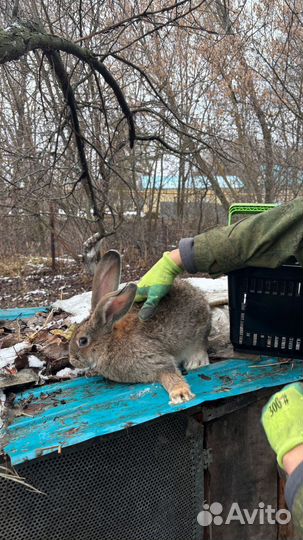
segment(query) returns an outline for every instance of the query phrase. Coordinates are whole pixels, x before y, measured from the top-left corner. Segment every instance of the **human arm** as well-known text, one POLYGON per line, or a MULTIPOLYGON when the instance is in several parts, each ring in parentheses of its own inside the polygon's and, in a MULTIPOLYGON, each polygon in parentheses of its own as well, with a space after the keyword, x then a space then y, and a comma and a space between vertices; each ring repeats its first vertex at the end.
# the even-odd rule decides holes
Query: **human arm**
POLYGON ((303 536, 303 385, 300 383, 293 383, 283 388, 271 397, 263 409, 262 414, 262 423, 269 442, 271 446, 277 455, 277 460, 280 466, 285 470, 288 475, 285 491, 285 495, 289 510, 291 511, 297 533, 303 536))
POLYGON ((283 464, 288 476, 285 489, 285 497, 288 507, 291 512, 296 531, 301 539, 303 536, 303 445, 298 446, 286 454, 283 460, 283 464))
POLYGON ((289 257, 295 255, 303 266, 303 198, 298 198, 283 206, 279 206, 264 213, 255 215, 229 226, 214 228, 191 238, 180 239, 179 248, 168 253, 166 260, 161 259, 156 264, 139 282, 138 286, 139 290, 135 301, 142 301, 147 300, 140 312, 141 319, 146 320, 152 317, 160 301, 170 289, 176 276, 184 270, 191 274, 198 272, 207 273, 214 278, 231 271, 249 266, 275 268, 279 266, 289 257), (165 274, 165 283, 161 283, 161 271, 165 274), (169 260, 177 266, 167 264, 169 260))

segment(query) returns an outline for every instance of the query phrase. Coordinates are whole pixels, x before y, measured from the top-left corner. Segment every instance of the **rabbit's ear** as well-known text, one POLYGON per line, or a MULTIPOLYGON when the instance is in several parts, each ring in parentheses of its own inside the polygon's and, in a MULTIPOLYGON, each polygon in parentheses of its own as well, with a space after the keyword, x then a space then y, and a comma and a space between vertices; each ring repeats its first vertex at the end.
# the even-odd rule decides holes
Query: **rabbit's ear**
POLYGON ((121 290, 114 293, 101 300, 97 306, 93 315, 95 322, 102 320, 102 324, 113 323, 125 316, 131 308, 133 304, 136 295, 137 287, 134 283, 130 283, 121 290))
POLYGON ((121 258, 119 253, 114 250, 110 250, 102 257, 97 266, 95 271, 92 288, 92 294, 91 309, 94 310, 98 303, 105 295, 118 289, 120 283, 121 267, 121 258))

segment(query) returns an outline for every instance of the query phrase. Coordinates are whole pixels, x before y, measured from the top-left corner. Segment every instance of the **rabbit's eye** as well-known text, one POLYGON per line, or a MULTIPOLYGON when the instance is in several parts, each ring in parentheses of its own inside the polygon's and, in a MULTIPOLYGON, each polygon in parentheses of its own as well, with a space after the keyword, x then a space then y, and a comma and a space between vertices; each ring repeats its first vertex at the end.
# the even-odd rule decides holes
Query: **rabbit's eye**
POLYGON ((88 338, 84 336, 85 337, 80 337, 78 343, 80 347, 83 347, 87 345, 88 343, 88 338))

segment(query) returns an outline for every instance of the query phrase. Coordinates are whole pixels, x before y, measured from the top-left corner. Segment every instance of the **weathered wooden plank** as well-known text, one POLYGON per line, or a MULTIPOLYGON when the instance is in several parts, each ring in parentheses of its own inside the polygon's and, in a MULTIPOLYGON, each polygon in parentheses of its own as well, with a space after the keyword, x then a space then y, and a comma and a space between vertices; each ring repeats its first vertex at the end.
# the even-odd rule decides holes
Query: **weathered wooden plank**
POLYGON ((216 502, 222 504, 223 510, 219 517, 223 518, 223 524, 217 525, 212 523, 209 537, 213 540, 277 540, 277 524, 268 524, 266 516, 262 525, 263 504, 266 509, 270 504, 273 509, 278 509, 277 490, 277 469, 274 455, 269 446, 260 423, 260 416, 262 407, 266 400, 257 401, 257 392, 255 395, 256 401, 246 407, 227 415, 206 424, 206 441, 207 447, 212 449, 213 462, 209 467, 208 493, 206 499, 208 504, 216 502), (255 510, 256 514, 253 524, 248 524, 244 509, 248 510, 250 514, 255 510), (229 524, 225 523, 231 510, 234 517, 229 524), (238 504, 239 512, 235 504, 238 504))
POLYGON ((253 392, 237 396, 231 398, 223 399, 213 403, 211 402, 207 404, 202 406, 202 414, 203 422, 208 422, 215 419, 232 413, 238 410, 256 402, 264 398, 269 399, 270 395, 273 393, 272 389, 268 389, 260 390, 257 393, 253 392))

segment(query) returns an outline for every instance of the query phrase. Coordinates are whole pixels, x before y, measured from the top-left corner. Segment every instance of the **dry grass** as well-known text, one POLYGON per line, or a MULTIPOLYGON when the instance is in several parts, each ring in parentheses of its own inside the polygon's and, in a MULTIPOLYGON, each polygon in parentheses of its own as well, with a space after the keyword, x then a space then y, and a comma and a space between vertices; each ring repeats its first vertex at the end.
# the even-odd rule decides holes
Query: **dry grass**
POLYGON ((0 276, 9 277, 16 277, 20 276, 21 273, 24 266, 24 261, 23 261, 19 258, 13 258, 15 259, 9 258, 10 259, 7 258, 3 260, 0 260, 0 276))
POLYGON ((0 291, 1 308, 40 306, 50 305, 59 298, 66 298, 83 292, 91 287, 91 276, 88 275, 72 261, 58 258, 55 271, 53 272, 51 266, 51 260, 45 257, 40 256, 36 257, 30 256, 27 257, 23 255, 9 258, 2 258, 0 265, 0 291))
POLYGON ((34 257, 32 256, 28 257, 20 255, 15 257, 7 257, 0 260, 0 276, 9 277, 17 277, 21 276, 24 272, 27 266, 37 266, 41 264, 47 266, 51 266, 51 261, 45 258, 41 257, 34 257))
POLYGON ((15 469, 12 466, 11 468, 3 466, 0 466, 0 478, 2 478, 5 480, 14 482, 18 484, 22 485, 30 491, 41 494, 46 494, 41 491, 30 484, 26 482, 24 478, 19 476, 15 469))

